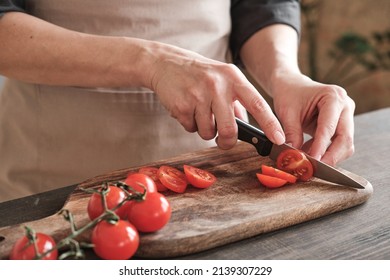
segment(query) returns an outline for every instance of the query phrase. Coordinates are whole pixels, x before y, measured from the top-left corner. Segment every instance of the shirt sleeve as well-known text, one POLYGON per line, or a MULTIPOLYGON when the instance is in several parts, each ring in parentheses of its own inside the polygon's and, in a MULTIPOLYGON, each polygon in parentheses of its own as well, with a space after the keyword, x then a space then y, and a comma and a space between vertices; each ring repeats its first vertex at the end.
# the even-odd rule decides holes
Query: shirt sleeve
POLYGON ((0 17, 6 13, 8 12, 15 11, 21 12, 25 12, 24 8, 25 6, 24 0, 0 0, 0 17))
POLYGON ((239 53, 244 43, 255 33, 259 30, 269 25, 279 23, 286 24, 294 28, 299 35, 301 31, 300 12, 300 0, 232 0, 231 5, 231 10, 232 28, 230 40, 230 46, 232 53, 233 63, 242 66, 240 59, 239 53))

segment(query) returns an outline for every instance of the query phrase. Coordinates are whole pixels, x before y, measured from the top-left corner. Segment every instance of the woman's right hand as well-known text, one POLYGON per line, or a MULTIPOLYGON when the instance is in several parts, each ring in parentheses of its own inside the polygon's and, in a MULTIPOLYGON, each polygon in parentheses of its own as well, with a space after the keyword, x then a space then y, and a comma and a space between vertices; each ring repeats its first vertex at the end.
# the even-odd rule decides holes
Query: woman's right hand
POLYGON ((237 140, 237 127, 234 115, 241 111, 237 117, 244 118, 242 106, 251 114, 270 140, 278 145, 285 142, 284 134, 280 124, 268 104, 256 89, 236 66, 209 59, 193 52, 167 45, 157 44, 155 49, 152 53, 157 54, 154 61, 149 79, 151 88, 159 97, 161 102, 174 118, 189 132, 197 132, 204 140, 209 140, 218 135, 217 140, 218 146, 223 149, 233 148, 237 140))

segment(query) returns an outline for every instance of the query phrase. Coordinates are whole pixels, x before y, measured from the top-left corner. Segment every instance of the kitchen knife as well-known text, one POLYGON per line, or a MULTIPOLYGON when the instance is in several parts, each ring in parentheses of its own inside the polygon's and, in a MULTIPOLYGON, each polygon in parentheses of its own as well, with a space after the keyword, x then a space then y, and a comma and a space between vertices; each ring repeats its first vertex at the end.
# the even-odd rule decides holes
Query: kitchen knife
MULTIPOLYGON (((269 156, 272 160, 276 161, 278 155, 283 151, 287 149, 296 149, 291 146, 287 144, 275 145, 265 136, 264 132, 248 123, 236 118, 236 120, 238 127, 238 139, 244 141, 253 145, 261 156, 269 156)), ((331 166, 325 163, 315 159, 309 155, 305 154, 306 156, 312 164, 314 169, 314 176, 320 179, 337 184, 348 186, 360 189, 364 189, 364 186, 350 177, 331 166)))

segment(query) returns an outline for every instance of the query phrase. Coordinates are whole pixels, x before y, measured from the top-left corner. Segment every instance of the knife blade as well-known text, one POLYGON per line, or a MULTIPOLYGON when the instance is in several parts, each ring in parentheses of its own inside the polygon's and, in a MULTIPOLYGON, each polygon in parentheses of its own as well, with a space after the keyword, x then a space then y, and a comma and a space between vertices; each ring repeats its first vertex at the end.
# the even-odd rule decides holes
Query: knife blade
MULTIPOLYGON (((297 149, 287 144, 277 145, 273 144, 266 136, 264 132, 248 123, 236 118, 236 122, 238 126, 238 139, 253 145, 256 149, 259 155, 264 156, 269 156, 272 160, 276 161, 278 155, 283 151, 287 149, 297 149)), ((333 167, 310 156, 305 154, 313 166, 314 172, 314 176, 320 179, 337 184, 345 186, 348 186, 359 189, 364 189, 365 187, 357 181, 333 167)))

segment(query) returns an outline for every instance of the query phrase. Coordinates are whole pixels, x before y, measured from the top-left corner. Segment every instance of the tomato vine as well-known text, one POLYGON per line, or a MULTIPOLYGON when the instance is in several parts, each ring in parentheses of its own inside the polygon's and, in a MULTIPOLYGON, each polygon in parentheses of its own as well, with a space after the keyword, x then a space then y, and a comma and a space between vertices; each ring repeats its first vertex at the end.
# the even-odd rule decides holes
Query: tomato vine
MULTIPOLYGON (((48 259, 47 256, 51 256, 52 252, 64 251, 58 257, 58 259, 85 259, 85 253, 83 249, 94 248, 95 245, 91 243, 79 242, 76 238, 88 230, 95 227, 103 221, 113 224, 119 223, 120 217, 114 212, 130 200, 138 202, 145 200, 147 193, 145 187, 141 185, 144 190, 142 193, 120 181, 114 184, 117 187, 122 189, 126 195, 125 199, 113 208, 109 209, 107 205, 107 196, 109 188, 109 185, 106 181, 99 190, 93 189, 89 189, 79 188, 84 192, 92 194, 100 194, 103 207, 103 213, 78 229, 76 226, 73 215, 69 210, 65 209, 62 210, 58 213, 63 216, 65 220, 69 222, 71 231, 69 235, 60 240, 56 244, 53 240, 53 245, 50 249, 40 248, 38 240, 43 233, 37 233, 32 229, 28 227, 25 227, 26 233, 14 246, 9 259, 48 259), (17 244, 21 242, 23 238, 24 245, 17 247, 17 244), (31 252, 33 248, 33 255, 31 252)), ((50 238, 50 236, 44 235, 50 238)))

